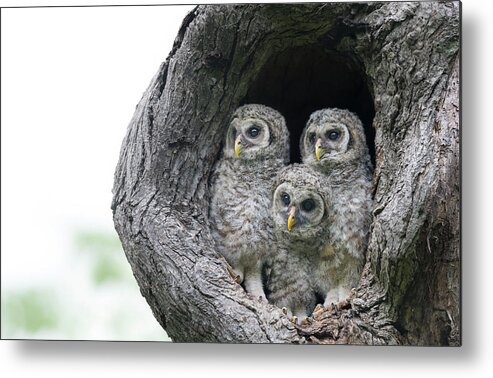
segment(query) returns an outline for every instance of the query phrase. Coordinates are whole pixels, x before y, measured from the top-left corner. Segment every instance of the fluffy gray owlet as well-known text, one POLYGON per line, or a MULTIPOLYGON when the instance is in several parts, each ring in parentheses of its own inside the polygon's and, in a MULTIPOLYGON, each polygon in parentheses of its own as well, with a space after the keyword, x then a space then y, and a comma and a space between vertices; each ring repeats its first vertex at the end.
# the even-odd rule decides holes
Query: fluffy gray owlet
POLYGON ((209 210, 212 232, 218 250, 230 264, 247 291, 257 297, 265 298, 261 275, 261 268, 273 245, 272 222, 270 214, 272 186, 278 171, 289 162, 289 135, 284 118, 280 113, 264 105, 251 104, 242 106, 235 111, 226 134, 222 156, 215 168, 211 184, 212 196, 209 210))
POLYGON ((371 222, 371 209, 372 205, 371 188, 372 167, 362 123, 356 115, 349 111, 334 108, 318 110, 311 115, 303 132, 301 139, 300 146, 302 161, 320 173, 321 185, 329 191, 334 215, 334 219, 329 229, 333 251, 333 255, 330 259, 332 266, 331 278, 332 284, 325 301, 325 305, 343 300, 349 296, 351 288, 357 286, 367 246, 369 229, 371 222))
POLYGON ((304 165, 293 165, 283 169, 278 176, 272 202, 272 210, 275 234, 277 242, 277 251, 272 257, 270 263, 270 272, 268 283, 270 291, 269 300, 278 307, 286 307, 290 313, 300 319, 311 314, 316 304, 317 294, 324 295, 330 290, 331 284, 330 276, 331 270, 331 265, 327 263, 327 251, 331 251, 329 231, 333 213, 330 204, 330 193, 321 186, 320 174, 308 166, 304 165))

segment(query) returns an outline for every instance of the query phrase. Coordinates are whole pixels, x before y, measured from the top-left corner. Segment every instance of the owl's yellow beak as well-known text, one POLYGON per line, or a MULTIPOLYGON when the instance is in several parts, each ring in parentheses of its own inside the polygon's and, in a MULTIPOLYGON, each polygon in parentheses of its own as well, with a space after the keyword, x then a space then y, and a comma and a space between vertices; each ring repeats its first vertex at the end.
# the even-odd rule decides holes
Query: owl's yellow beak
POLYGON ((326 151, 322 146, 322 140, 319 138, 316 143, 315 148, 315 155, 318 162, 322 157, 323 157, 326 152, 326 151))
POLYGON ((235 141, 235 148, 234 146, 235 152, 235 156, 238 157, 239 157, 243 148, 241 141, 241 135, 238 135, 238 136, 235 141))
POLYGON ((295 216, 296 212, 296 207, 292 206, 289 212, 289 214, 287 224, 288 231, 291 231, 296 222, 295 216))

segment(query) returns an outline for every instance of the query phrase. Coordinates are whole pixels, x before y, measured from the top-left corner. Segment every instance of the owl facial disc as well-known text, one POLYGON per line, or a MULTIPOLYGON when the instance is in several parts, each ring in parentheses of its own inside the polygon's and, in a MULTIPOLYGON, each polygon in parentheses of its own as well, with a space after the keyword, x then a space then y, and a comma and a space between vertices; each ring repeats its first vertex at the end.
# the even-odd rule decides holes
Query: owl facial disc
POLYGON ((246 119, 236 119, 232 121, 231 128, 232 132, 231 137, 231 141, 234 141, 234 146, 230 146, 234 148, 234 157, 237 158, 251 159, 256 153, 258 151, 268 148, 270 144, 270 128, 267 122, 260 119, 254 119, 248 118, 246 119))
POLYGON ((298 238, 314 231, 318 229, 324 217, 325 211, 325 204, 323 199, 315 188, 292 182, 282 182, 276 189, 274 193, 273 204, 273 216, 275 224, 278 229, 288 233, 293 237, 298 238))
POLYGON ((342 124, 334 124, 330 123, 310 128, 309 133, 309 139, 308 143, 311 143, 317 162, 333 154, 342 153, 346 152, 349 143, 350 135, 346 125, 342 124))

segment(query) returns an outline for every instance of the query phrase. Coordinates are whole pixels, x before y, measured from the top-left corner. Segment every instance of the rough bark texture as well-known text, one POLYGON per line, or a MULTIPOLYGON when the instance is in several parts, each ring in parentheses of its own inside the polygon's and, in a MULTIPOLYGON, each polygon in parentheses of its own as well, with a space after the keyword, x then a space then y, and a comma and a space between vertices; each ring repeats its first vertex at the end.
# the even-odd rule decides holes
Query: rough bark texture
MULTIPOLYGON (((138 105, 124 141, 115 176, 113 208, 115 225, 136 279, 156 318, 174 341, 391 344, 434 345, 460 345, 459 86, 459 4, 455 2, 411 2, 407 3, 342 3, 287 5, 219 5, 199 6, 186 17, 169 57, 162 65, 138 105), (300 117, 287 117, 292 136, 302 131, 303 118, 317 107, 334 106, 329 93, 313 89, 330 76, 322 68, 331 61, 334 72, 360 72, 362 99, 354 106, 365 122, 375 158, 373 223, 365 268, 355 297, 339 310, 327 310, 315 314, 313 323, 297 327, 291 324, 280 309, 254 300, 229 276, 224 264, 214 249, 207 214, 209 200, 208 179, 221 149, 221 142, 231 114, 238 105, 247 102, 262 102, 278 108, 293 105, 282 96, 301 98, 303 93, 316 93, 300 117), (285 69, 281 75, 268 74, 294 56, 293 62, 301 69, 310 66, 313 83, 306 88, 296 87, 298 73, 285 69), (286 86, 282 90, 271 89, 280 83, 286 86)), ((360 86, 350 73, 345 83, 356 88, 360 86)), ((343 81, 336 89, 343 93, 343 81)))

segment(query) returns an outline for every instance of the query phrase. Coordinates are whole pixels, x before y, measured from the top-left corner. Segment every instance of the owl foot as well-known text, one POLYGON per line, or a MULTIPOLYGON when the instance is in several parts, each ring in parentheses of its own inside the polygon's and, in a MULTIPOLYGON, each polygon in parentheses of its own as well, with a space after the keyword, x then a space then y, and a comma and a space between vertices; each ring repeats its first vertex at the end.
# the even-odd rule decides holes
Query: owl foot
POLYGON ((351 299, 355 297, 356 295, 356 288, 352 288, 350 291, 350 295, 349 298, 351 298, 351 299))
POLYGON ((348 309, 351 308, 350 298, 348 298, 348 299, 340 301, 336 304, 334 305, 336 306, 338 310, 348 309))
POLYGON ((297 325, 298 323, 298 318, 296 316, 292 316, 290 320, 293 324, 297 325))
POLYGON ((226 260, 223 256, 221 259, 225 262, 227 270, 230 276, 236 283, 241 284, 241 283, 243 280, 243 279, 240 274, 237 273, 226 260))
POLYGON ((306 316, 301 320, 300 325, 308 325, 312 323, 313 319, 312 317, 308 317, 306 316))
POLYGON ((319 304, 317 304, 317 305, 313 311, 311 317, 314 318, 319 318, 324 311, 325 309, 323 305, 319 304))
POLYGON ((322 304, 318 303, 313 311, 313 313, 317 312, 322 311, 324 310, 324 306, 322 304))
POLYGON ((288 313, 288 311, 286 307, 282 307, 282 311, 284 314, 285 315, 289 314, 288 313))

